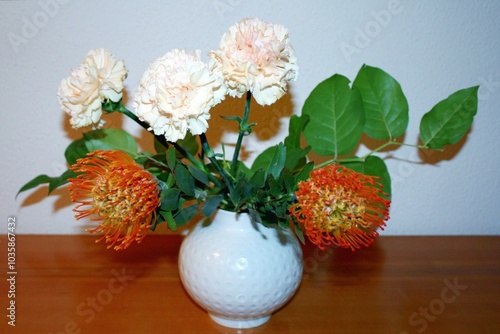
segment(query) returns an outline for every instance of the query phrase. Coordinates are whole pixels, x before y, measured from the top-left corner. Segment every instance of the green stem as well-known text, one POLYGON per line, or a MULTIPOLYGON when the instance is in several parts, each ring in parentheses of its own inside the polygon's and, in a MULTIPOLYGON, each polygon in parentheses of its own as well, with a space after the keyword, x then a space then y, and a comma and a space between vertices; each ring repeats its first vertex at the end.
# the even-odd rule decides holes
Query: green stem
POLYGON ((223 179, 227 186, 230 192, 234 190, 234 187, 229 176, 225 170, 220 166, 219 161, 215 158, 215 154, 213 150, 212 150, 204 133, 203 133, 199 135, 201 144, 202 145, 202 149, 206 156, 214 166, 217 170, 223 179))
POLYGON ((175 143, 168 142, 164 136, 157 135, 153 133, 153 132, 149 130, 150 126, 145 122, 141 121, 137 116, 125 107, 120 103, 119 107, 117 111, 125 115, 137 123, 149 132, 153 134, 156 139, 165 147, 167 148, 172 145, 185 157, 194 165, 203 170, 207 172, 206 166, 195 158, 192 154, 187 151, 181 146, 175 143))
POLYGON ((380 146, 362 157, 361 156, 362 161, 365 161, 366 158, 371 155, 382 150, 383 149, 392 145, 394 145, 401 144, 401 143, 391 140, 385 143, 380 146))
POLYGON ((149 130, 149 125, 141 120, 133 113, 126 108, 120 103, 119 107, 117 110, 125 115, 137 123, 153 135, 163 146, 167 148, 172 145, 187 159, 194 165, 201 169, 206 173, 208 178, 217 186, 221 187, 221 184, 217 178, 210 172, 205 164, 194 157, 191 153, 187 151, 181 146, 177 143, 168 142, 164 136, 160 136, 155 134, 149 130))
POLYGON ((244 136, 248 134, 248 121, 250 110, 250 105, 252 93, 249 90, 247 93, 245 106, 243 118, 240 124, 239 133, 235 148, 231 165, 231 171, 233 175, 236 173, 238 165, 238 160, 242 142, 244 136))
POLYGON ((316 168, 320 168, 333 163, 359 162, 363 162, 370 156, 384 149, 385 148, 393 145, 398 146, 405 146, 412 147, 420 149, 427 149, 428 147, 424 145, 416 145, 403 143, 392 140, 390 140, 368 153, 361 157, 353 157, 342 159, 338 159, 334 158, 317 165, 316 168))

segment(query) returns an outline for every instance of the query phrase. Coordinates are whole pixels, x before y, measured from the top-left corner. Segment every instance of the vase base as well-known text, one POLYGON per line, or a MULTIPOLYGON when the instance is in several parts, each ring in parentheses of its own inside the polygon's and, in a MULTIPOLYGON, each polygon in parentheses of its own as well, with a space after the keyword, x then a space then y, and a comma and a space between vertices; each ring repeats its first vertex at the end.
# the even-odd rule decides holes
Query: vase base
POLYGON ((243 329, 256 327, 262 325, 270 320, 271 315, 257 318, 245 319, 230 319, 216 316, 212 314, 209 314, 210 318, 215 322, 225 327, 243 329))

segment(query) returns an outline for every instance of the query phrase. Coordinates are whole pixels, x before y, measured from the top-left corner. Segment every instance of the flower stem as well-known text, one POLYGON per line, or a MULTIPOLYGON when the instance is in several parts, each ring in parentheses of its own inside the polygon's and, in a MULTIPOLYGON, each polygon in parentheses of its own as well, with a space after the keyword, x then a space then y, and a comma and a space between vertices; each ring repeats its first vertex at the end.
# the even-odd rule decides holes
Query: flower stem
POLYGON ((175 143, 168 142, 164 136, 160 136, 155 134, 149 130, 149 125, 141 120, 133 113, 120 103, 117 111, 125 115, 137 123, 149 132, 153 134, 156 139, 165 147, 167 148, 172 145, 185 157, 194 165, 203 170, 206 171, 206 166, 195 158, 192 154, 187 151, 181 146, 175 143))
POLYGON ((231 165, 231 171, 233 175, 236 173, 238 165, 238 160, 242 142, 244 136, 248 135, 250 133, 249 130, 248 120, 250 111, 250 106, 252 94, 249 90, 247 93, 245 106, 243 118, 240 123, 239 132, 238 138, 236 144, 231 165))
POLYGON ((405 146, 412 147, 420 149, 428 149, 428 147, 424 145, 416 145, 398 142, 394 140, 390 140, 383 144, 361 157, 351 157, 343 159, 336 159, 338 158, 331 159, 315 166, 316 168, 320 168, 333 163, 337 163, 358 162, 363 162, 370 156, 382 150, 387 147, 392 146, 405 146))
POLYGON ((204 133, 203 133, 199 135, 201 144, 202 145, 202 149, 206 156, 214 166, 217 170, 223 179, 230 192, 234 189, 234 187, 228 174, 225 169, 221 167, 218 160, 216 159, 214 151, 212 150, 204 133))

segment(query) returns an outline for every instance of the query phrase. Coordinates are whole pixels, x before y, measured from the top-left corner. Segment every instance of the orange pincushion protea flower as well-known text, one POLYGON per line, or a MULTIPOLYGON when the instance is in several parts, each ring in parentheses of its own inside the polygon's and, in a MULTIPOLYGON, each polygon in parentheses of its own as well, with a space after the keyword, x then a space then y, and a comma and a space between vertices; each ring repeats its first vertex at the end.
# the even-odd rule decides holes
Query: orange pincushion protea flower
POLYGON ((127 248, 134 240, 140 242, 146 235, 156 215, 155 209, 160 205, 158 184, 153 175, 138 164, 127 154, 121 151, 115 150, 105 151, 97 150, 88 154, 86 158, 79 159, 71 168, 75 173, 80 173, 77 178, 69 179, 69 189, 72 201, 79 204, 72 210, 78 213, 74 217, 78 219, 90 216, 90 220, 99 221, 99 227, 88 231, 92 233, 102 232, 104 235, 95 242, 105 239, 109 249, 114 246, 115 250, 127 248))
POLYGON ((333 164, 312 171, 308 180, 299 183, 296 193, 297 202, 290 207, 290 213, 304 228, 306 234, 312 243, 316 244, 323 250, 327 246, 332 244, 353 250, 370 245, 378 235, 377 228, 383 228, 387 219, 390 204, 390 200, 384 198, 384 194, 379 188, 380 184, 376 181, 376 177, 361 174, 343 166, 333 164))

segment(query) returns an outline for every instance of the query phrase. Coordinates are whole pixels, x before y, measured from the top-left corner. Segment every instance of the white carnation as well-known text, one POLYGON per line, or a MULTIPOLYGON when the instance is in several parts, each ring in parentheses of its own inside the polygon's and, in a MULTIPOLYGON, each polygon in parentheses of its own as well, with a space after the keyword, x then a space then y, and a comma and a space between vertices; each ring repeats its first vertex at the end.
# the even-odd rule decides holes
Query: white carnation
POLYGON ((134 109, 139 119, 150 125, 150 130, 154 131, 155 135, 164 135, 167 141, 175 142, 184 138, 188 130, 195 136, 206 132, 210 115, 209 110, 224 99, 226 92, 222 77, 213 68, 213 63, 207 64, 201 61, 201 51, 188 52, 184 50, 174 49, 151 63, 141 79, 139 88, 135 95, 134 102, 134 109))
POLYGON ((288 30, 281 25, 268 24, 256 19, 244 19, 233 26, 223 35, 220 43, 219 50, 209 52, 210 56, 216 61, 228 87, 228 94, 234 97, 240 97, 249 90, 252 94, 259 105, 271 105, 285 94, 288 81, 296 81, 298 74, 298 67, 295 52, 289 41, 288 30))
POLYGON ((70 116, 70 124, 75 128, 79 128, 87 126, 99 126, 101 122, 102 110, 101 105, 103 101, 110 100, 117 103, 122 97, 123 87, 123 82, 127 75, 127 71, 122 61, 116 61, 110 51, 103 49, 97 49, 89 52, 82 63, 76 68, 71 71, 70 76, 62 80, 59 86, 57 95, 61 109, 70 116))

